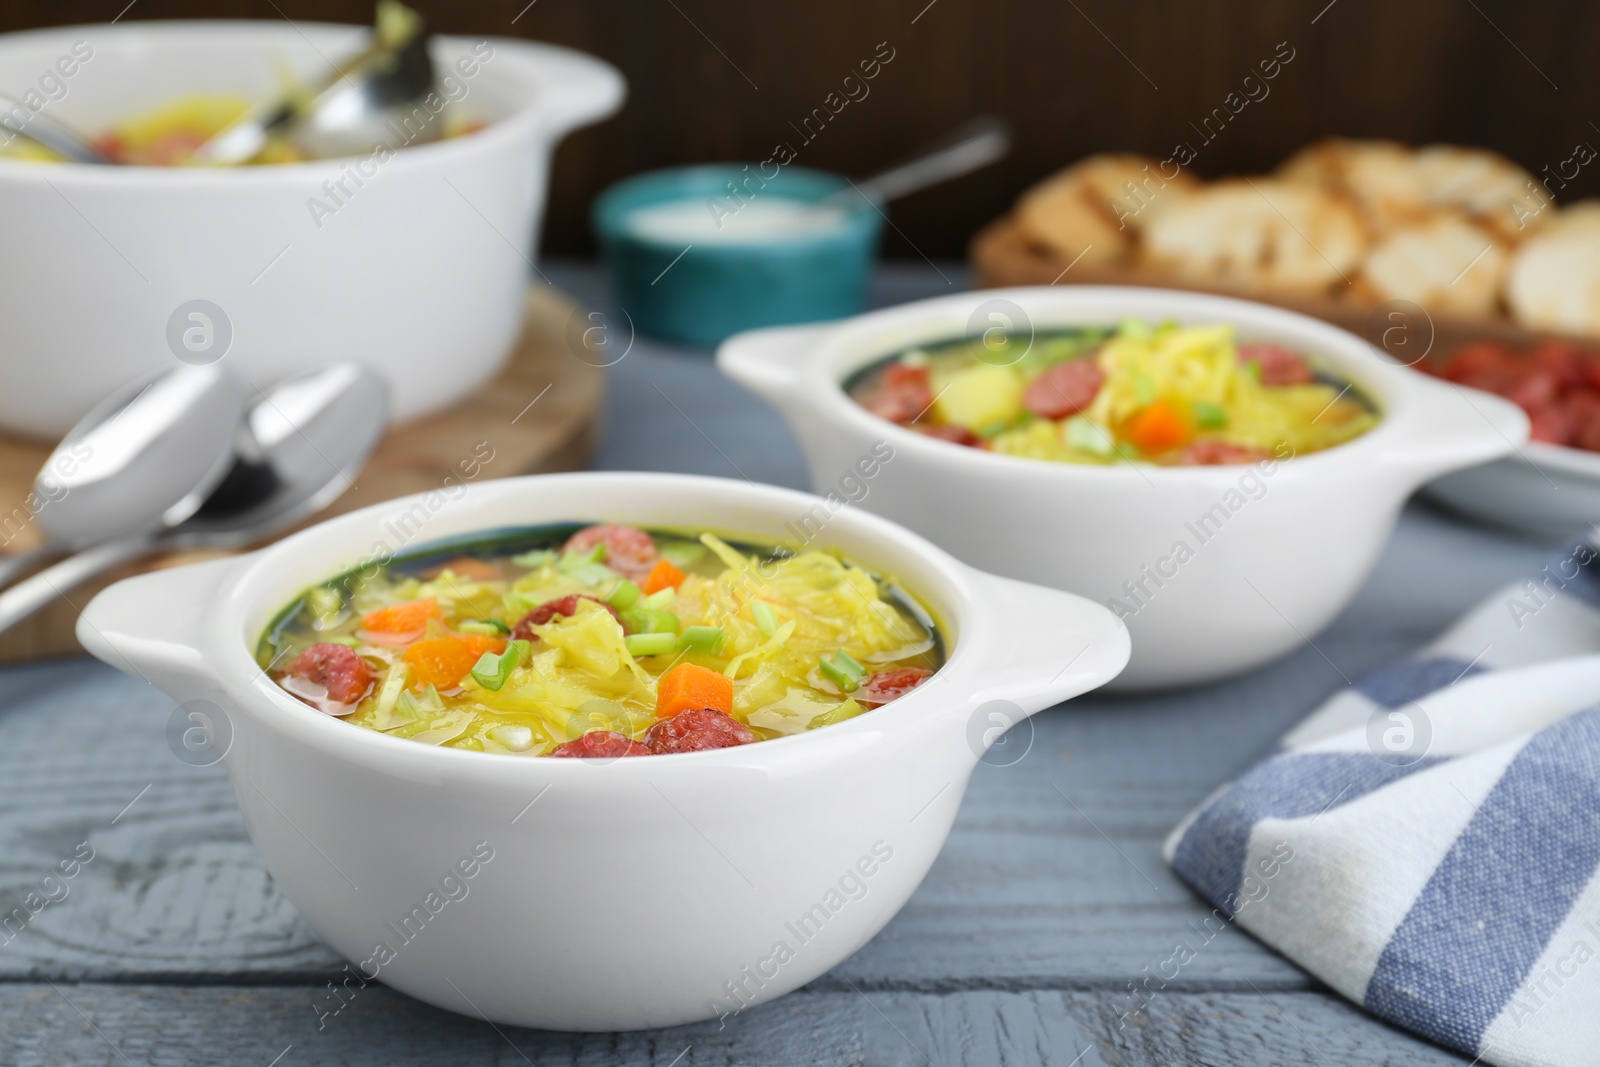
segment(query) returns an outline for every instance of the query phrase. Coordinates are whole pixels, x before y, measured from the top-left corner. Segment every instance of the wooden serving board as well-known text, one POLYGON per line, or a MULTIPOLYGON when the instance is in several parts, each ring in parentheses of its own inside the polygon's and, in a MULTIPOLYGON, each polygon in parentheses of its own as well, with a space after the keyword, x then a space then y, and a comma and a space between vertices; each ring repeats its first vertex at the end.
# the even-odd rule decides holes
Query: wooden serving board
MULTIPOLYGON (((596 442, 604 382, 604 371, 572 354, 566 328, 577 306, 547 285, 538 285, 527 298, 525 331, 503 371, 466 401, 447 411, 397 425, 386 435, 350 490, 304 525, 388 499, 439 488, 447 476, 463 478, 462 462, 479 465, 478 479, 577 469, 586 463, 596 442)), ((80 653, 73 631, 79 611, 100 588, 128 575, 224 554, 188 552, 155 557, 122 569, 82 589, 0 636, 0 663, 80 653)), ((0 515, 8 515, 27 498, 33 479, 52 450, 49 445, 0 434, 0 515)), ((5 551, 21 551, 40 543, 37 523, 28 523, 5 545, 5 551)))
POLYGON ((1506 318, 1474 318, 1422 312, 1420 308, 1361 304, 1325 296, 1302 295, 1197 282, 1162 272, 1134 267, 1077 264, 1029 240, 1011 216, 1001 217, 980 231, 968 247, 978 286, 991 287, 1042 285, 1126 285, 1175 289, 1239 297, 1296 311, 1337 325, 1388 351, 1399 362, 1410 364, 1425 355, 1437 358, 1472 340, 1493 339, 1521 349, 1547 338, 1563 338, 1589 348, 1600 346, 1600 339, 1530 330, 1506 318))

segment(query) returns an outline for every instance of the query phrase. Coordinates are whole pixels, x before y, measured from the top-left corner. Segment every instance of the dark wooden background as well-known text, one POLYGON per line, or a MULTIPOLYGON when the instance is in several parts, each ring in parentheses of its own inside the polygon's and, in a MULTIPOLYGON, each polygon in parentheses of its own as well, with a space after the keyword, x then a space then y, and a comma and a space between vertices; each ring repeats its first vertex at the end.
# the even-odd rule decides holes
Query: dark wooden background
MULTIPOLYGON (((590 251, 587 209, 598 189, 623 175, 658 166, 713 160, 761 160, 881 42, 895 50, 865 99, 847 106, 799 155, 799 164, 861 174, 897 158, 973 114, 996 113, 1013 124, 1018 143, 1010 159, 992 169, 896 204, 886 250, 892 255, 956 256, 975 229, 1002 211, 1025 185, 1083 154, 1116 147, 1166 155, 1183 138, 1200 148, 1195 168, 1204 175, 1264 169, 1309 139, 1330 133, 1481 144, 1501 150, 1534 171, 1566 161, 1578 142, 1600 142, 1600 4, 1569 0, 1136 0, 603 0, 412 0, 440 32, 525 36, 585 49, 619 66, 630 82, 630 100, 618 118, 573 136, 558 154, 545 251, 563 255, 590 251), (1285 40, 1295 54, 1260 102, 1249 104, 1207 145, 1191 129, 1285 40)), ((228 17, 362 22, 370 19, 370 0, 135 0, 123 18, 228 17)), ((128 0, 4 0, 0 30, 112 19, 128 0)), ((1600 193, 1599 162, 1561 192, 1563 198, 1600 193)))

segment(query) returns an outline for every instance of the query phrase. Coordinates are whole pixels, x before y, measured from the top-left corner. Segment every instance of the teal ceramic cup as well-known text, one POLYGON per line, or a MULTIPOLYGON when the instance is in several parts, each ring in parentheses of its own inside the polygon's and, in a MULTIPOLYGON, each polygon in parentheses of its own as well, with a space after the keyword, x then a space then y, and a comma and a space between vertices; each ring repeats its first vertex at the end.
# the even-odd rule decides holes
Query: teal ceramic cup
POLYGON ((845 178, 823 172, 784 166, 774 178, 764 178, 759 166, 726 164, 670 169, 638 175, 611 186, 596 200, 592 218, 618 301, 640 332, 671 341, 710 347, 736 332, 759 327, 848 317, 861 311, 884 217, 859 196, 820 225, 773 229, 754 224, 771 219, 776 200, 817 202, 849 185, 845 178), (641 210, 676 202, 684 204, 677 225, 666 230, 643 224, 641 210))

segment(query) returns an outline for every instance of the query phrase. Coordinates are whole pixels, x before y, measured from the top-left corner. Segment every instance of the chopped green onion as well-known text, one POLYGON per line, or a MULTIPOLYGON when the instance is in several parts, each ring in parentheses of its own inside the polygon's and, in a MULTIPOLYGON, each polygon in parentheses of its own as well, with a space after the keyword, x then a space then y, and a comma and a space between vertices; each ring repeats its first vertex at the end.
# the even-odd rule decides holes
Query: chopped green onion
POLYGON ((508 636, 512 629, 501 620, 490 618, 481 619, 465 621, 459 624, 458 628, 461 632, 493 637, 508 636))
POLYGON ((639 600, 642 594, 638 586, 629 579, 621 578, 606 598, 607 602, 620 611, 628 610, 639 600))
POLYGON ((678 638, 679 645, 683 648, 714 654, 720 649, 725 637, 723 627, 690 626, 685 628, 678 638))
POLYGON ((868 673, 866 668, 841 648, 830 658, 819 658, 818 667, 821 674, 845 692, 854 692, 868 673))
POLYGON ((355 647, 362 643, 357 638, 345 635, 333 635, 322 638, 323 641, 347 646, 348 647, 355 647))
POLYGON ((646 608, 653 609, 663 609, 668 605, 672 603, 676 596, 676 589, 669 586, 643 598, 640 603, 646 608))
POLYGON ((752 603, 752 613, 754 617, 759 631, 763 637, 771 637, 780 624, 777 614, 766 602, 757 600, 752 603))
POLYGON ((807 724, 807 729, 815 729, 822 726, 831 725, 844 721, 862 714, 866 709, 852 697, 847 697, 844 701, 827 711, 813 717, 807 724))
POLYGON ((1196 401, 1193 405, 1193 412, 1198 426, 1212 429, 1224 427, 1227 423, 1227 417, 1225 409, 1219 404, 1207 401, 1196 401))
POLYGON ((626 628, 635 634, 669 633, 675 636, 680 628, 679 618, 671 612, 647 608, 635 608, 623 613, 623 621, 626 628))
POLYGON ((552 550, 546 549, 538 549, 512 557, 512 562, 519 566, 530 568, 537 568, 555 563, 558 555, 552 550))
POLYGON ((1127 338, 1147 338, 1154 332, 1153 328, 1145 321, 1136 317, 1128 317, 1120 321, 1118 328, 1118 335, 1127 338))
POLYGON ((977 430, 977 436, 984 439, 993 439, 1011 428, 1012 423, 1005 421, 997 421, 985 425, 977 430))
POLYGON ((506 683, 514 670, 531 650, 531 642, 513 639, 502 653, 485 652, 471 670, 472 676, 483 688, 498 692, 506 683))
POLYGON ((625 645, 630 655, 636 657, 666 654, 675 650, 678 638, 675 633, 659 632, 630 634, 625 637, 625 645))
POLYGON ((1141 405, 1147 405, 1153 403, 1158 397, 1158 389, 1155 381, 1148 375, 1135 369, 1132 373, 1132 383, 1137 399, 1141 405))
POLYGON ((1262 371, 1260 361, 1252 360, 1243 364, 1243 373, 1257 383, 1261 383, 1262 371))

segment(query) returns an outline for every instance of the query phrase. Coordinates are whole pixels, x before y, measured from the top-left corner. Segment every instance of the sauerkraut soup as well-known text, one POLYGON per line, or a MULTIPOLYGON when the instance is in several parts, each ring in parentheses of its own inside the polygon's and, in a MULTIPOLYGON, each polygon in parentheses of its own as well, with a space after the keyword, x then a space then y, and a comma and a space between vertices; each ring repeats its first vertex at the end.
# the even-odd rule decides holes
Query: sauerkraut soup
POLYGON ((1273 343, 1238 343, 1232 325, 1154 325, 1132 318, 1114 327, 1084 327, 1023 335, 994 333, 915 348, 873 363, 846 382, 846 391, 867 410, 908 428, 953 443, 1020 457, 1083 464, 1145 463, 1168 466, 1250 463, 1319 451, 1358 437, 1378 423, 1377 407, 1352 383, 1341 379, 1302 354, 1273 343))
POLYGON ((258 661, 284 690, 312 707, 361 727, 424 744, 519 755, 592 758, 655 755, 721 748, 800 733, 850 719, 908 693, 932 676, 944 659, 935 620, 892 577, 874 574, 828 551, 750 544, 702 531, 650 531, 615 524, 567 525, 495 533, 353 572, 307 590, 279 613, 259 640, 258 661))

